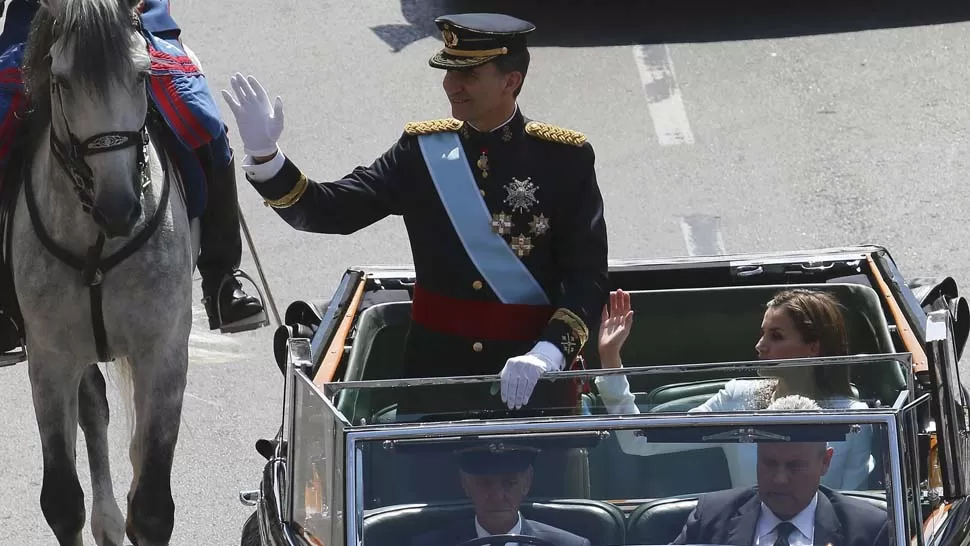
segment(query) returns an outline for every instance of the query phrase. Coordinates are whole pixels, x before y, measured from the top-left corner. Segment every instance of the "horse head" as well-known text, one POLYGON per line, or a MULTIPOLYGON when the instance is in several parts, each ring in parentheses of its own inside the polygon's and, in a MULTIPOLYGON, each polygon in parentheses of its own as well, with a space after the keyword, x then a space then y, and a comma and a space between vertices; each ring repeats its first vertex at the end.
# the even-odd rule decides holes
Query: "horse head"
POLYGON ((25 64, 25 80, 29 93, 42 94, 46 89, 46 98, 32 97, 32 103, 43 102, 50 119, 50 144, 54 156, 70 177, 84 209, 107 237, 129 236, 142 215, 141 194, 143 185, 147 180, 147 155, 148 135, 146 125, 149 104, 148 85, 150 59, 136 9, 141 0, 42 0, 42 13, 46 11, 48 30, 32 33, 32 40, 48 42, 29 44, 25 64))

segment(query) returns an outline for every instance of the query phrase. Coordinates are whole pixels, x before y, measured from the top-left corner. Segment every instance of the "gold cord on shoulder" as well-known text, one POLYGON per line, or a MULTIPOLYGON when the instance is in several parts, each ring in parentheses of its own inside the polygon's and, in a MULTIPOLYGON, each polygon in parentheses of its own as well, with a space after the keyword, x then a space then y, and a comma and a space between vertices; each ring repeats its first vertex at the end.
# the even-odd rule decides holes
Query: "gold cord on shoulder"
POLYGON ((583 146, 587 140, 586 135, 580 132, 540 122, 531 121, 524 126, 526 133, 534 137, 549 141, 577 146, 583 146))

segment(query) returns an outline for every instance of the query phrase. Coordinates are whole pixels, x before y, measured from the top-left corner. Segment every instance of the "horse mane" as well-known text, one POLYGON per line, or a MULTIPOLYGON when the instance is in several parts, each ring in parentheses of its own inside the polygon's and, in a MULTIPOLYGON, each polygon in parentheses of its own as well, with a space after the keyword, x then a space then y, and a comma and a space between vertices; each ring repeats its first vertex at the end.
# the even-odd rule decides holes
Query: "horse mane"
POLYGON ((70 79, 98 94, 105 94, 111 83, 124 81, 135 63, 131 49, 130 35, 138 18, 130 0, 63 0, 61 14, 51 14, 45 6, 39 9, 31 24, 25 49, 22 69, 25 91, 32 128, 42 130, 50 121, 50 87, 51 49, 57 39, 61 39, 65 47, 70 47, 73 60, 70 79))

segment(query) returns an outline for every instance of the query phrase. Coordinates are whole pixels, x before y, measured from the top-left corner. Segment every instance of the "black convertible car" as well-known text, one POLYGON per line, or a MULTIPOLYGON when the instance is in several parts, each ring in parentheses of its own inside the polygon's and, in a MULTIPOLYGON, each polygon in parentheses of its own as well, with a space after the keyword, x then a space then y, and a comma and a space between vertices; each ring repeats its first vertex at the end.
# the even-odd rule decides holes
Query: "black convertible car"
MULTIPOLYGON (((519 543, 547 546, 579 536, 593 546, 668 544, 677 538, 701 496, 734 490, 743 493, 764 482, 771 466, 766 454, 779 449, 796 458, 809 445, 823 446, 830 457, 820 478, 819 497, 849 498, 885 515, 884 532, 873 544, 921 546, 966 544, 970 538, 968 494, 970 487, 970 398, 959 377, 958 362, 970 329, 970 312, 953 279, 904 278, 884 247, 867 246, 799 252, 610 263, 611 286, 630 293, 637 320, 622 353, 624 369, 600 370, 594 342, 584 353, 585 370, 547 374, 540 381, 573 381, 582 396, 574 415, 521 418, 500 414, 442 414, 418 419, 395 412, 401 389, 448 389, 497 380, 497 376, 431 379, 401 378, 401 354, 409 318, 413 270, 385 268, 349 268, 329 302, 293 302, 277 338, 277 359, 286 377, 282 426, 274 439, 257 441, 257 448, 267 459, 258 488, 239 495, 256 509, 243 528, 242 545, 418 545, 432 535, 458 545, 519 543), (777 360, 753 359, 766 302, 780 290, 794 286, 827 291, 841 302, 847 324, 850 356, 777 360), (852 404, 750 409, 742 404, 729 410, 697 411, 710 398, 745 389, 778 373, 845 366, 851 377, 852 404), (521 525, 506 535, 477 538, 473 523, 476 509, 497 511, 518 506, 521 525), (521 466, 497 468, 505 473, 490 483, 467 462, 524 453, 521 466), (601 397, 598 386, 625 377, 634 401, 622 410, 601 397), (563 532, 548 535, 536 522, 563 532)), ((815 543, 836 546, 841 537, 828 538, 817 527, 815 543)), ((752 543, 741 532, 738 546, 752 543)))

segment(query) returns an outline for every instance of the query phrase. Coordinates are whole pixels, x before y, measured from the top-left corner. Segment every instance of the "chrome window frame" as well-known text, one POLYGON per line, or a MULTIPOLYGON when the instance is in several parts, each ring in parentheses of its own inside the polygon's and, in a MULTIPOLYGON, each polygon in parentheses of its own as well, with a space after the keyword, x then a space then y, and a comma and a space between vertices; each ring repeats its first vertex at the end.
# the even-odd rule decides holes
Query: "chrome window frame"
MULTIPOLYGON (((344 468, 354 468, 355 472, 348 472, 345 477, 344 506, 354 506, 353 510, 345 510, 346 546, 359 546, 362 541, 362 527, 357 508, 362 506, 363 499, 358 493, 362 488, 362 477, 356 471, 364 442, 384 441, 400 439, 499 434, 569 432, 637 427, 644 428, 661 428, 698 425, 699 416, 679 414, 654 414, 642 416, 592 416, 558 417, 543 421, 523 420, 434 423, 423 423, 419 426, 393 424, 367 427, 366 431, 360 427, 345 426, 344 468)), ((901 410, 889 408, 823 414, 827 423, 884 425, 889 437, 887 466, 889 481, 887 485, 887 508, 892 511, 894 546, 908 546, 901 472, 900 432, 897 423, 901 410)), ((742 413, 706 413, 702 416, 704 425, 755 426, 759 424, 784 425, 801 425, 818 424, 819 412, 773 413, 768 414, 742 413)))

